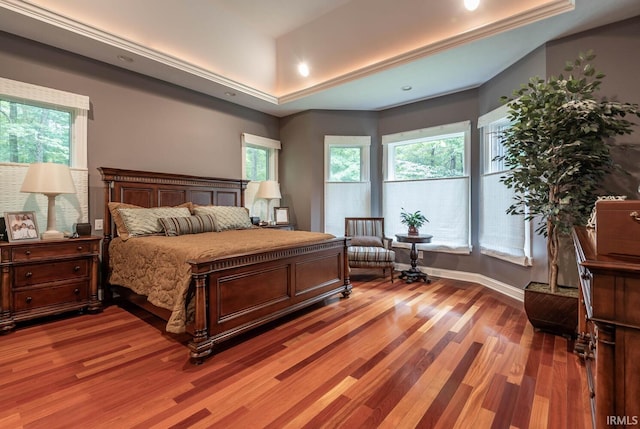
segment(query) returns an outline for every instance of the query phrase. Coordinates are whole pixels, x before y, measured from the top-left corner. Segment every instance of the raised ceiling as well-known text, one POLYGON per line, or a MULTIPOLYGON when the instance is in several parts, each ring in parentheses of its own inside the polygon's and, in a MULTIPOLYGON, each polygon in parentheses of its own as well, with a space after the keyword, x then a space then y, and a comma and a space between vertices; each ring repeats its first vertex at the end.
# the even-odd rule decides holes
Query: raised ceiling
POLYGON ((478 86, 549 40, 634 16, 640 15, 640 0, 481 0, 479 8, 473 12, 466 11, 461 0, 100 0, 0 0, 0 30, 41 42, 274 115, 282 116, 308 109, 340 109, 377 110, 478 86), (312 71, 305 79, 297 73, 297 63, 305 60, 312 71))

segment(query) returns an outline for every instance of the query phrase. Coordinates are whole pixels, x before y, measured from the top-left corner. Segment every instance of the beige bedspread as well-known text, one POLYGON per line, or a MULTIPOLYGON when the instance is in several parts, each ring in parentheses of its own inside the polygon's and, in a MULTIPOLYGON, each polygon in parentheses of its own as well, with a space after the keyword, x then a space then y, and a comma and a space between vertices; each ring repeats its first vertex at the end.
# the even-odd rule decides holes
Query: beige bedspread
POLYGON ((126 241, 117 238, 111 241, 109 249, 110 284, 124 286, 139 294, 147 296, 148 301, 154 305, 171 311, 172 313, 166 327, 167 332, 178 333, 184 332, 187 318, 185 306, 186 296, 191 279, 190 266, 186 261, 191 259, 206 258, 215 258, 300 244, 310 244, 335 237, 329 234, 301 231, 286 231, 273 229, 256 228, 252 229, 185 235, 175 237, 157 236, 133 237, 126 241))

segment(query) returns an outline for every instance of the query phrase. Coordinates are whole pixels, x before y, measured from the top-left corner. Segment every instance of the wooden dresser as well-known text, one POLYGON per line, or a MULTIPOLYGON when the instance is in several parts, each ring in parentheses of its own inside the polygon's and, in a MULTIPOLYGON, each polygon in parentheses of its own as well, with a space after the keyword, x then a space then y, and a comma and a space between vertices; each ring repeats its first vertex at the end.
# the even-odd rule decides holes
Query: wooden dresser
POLYGON ((600 255, 596 253, 596 236, 594 231, 580 227, 573 230, 573 236, 581 284, 581 299, 579 325, 579 338, 575 350, 585 358, 585 364, 592 397, 592 409, 595 428, 628 427, 640 427, 640 257, 600 255))
POLYGON ((101 310, 101 304, 97 297, 98 281, 99 253, 101 237, 81 237, 74 239, 0 243, 0 332, 6 332, 15 328, 16 322, 73 310, 86 309, 94 312, 101 310))

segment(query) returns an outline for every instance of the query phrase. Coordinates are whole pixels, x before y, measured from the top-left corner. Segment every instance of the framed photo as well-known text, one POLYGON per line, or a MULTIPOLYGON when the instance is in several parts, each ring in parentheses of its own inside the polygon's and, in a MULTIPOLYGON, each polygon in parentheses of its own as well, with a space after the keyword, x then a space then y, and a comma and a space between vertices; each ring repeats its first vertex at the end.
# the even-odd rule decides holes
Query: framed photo
POLYGON ((275 207, 274 210, 274 216, 276 225, 288 225, 289 223, 289 211, 288 207, 275 207))
POLYGON ((23 211, 19 212, 5 212, 4 216, 8 238, 9 242, 26 241, 34 241, 39 240, 39 232, 36 219, 35 212, 31 211, 23 211))

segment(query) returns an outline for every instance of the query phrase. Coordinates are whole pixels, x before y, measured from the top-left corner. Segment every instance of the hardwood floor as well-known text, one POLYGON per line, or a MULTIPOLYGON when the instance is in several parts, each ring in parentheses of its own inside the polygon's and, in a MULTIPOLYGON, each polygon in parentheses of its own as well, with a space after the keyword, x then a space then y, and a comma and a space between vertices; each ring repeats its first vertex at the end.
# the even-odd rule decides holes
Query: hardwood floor
POLYGON ((218 353, 199 366, 190 365, 184 339, 163 333, 163 323, 140 311, 133 313, 112 305, 99 315, 79 315, 21 327, 15 332, 0 337, 0 428, 317 428, 321 427, 370 428, 591 428, 585 374, 569 340, 533 331, 520 305, 480 285, 435 278, 431 284, 396 282, 365 272, 353 274, 353 293, 350 299, 334 299, 221 345, 218 353))

